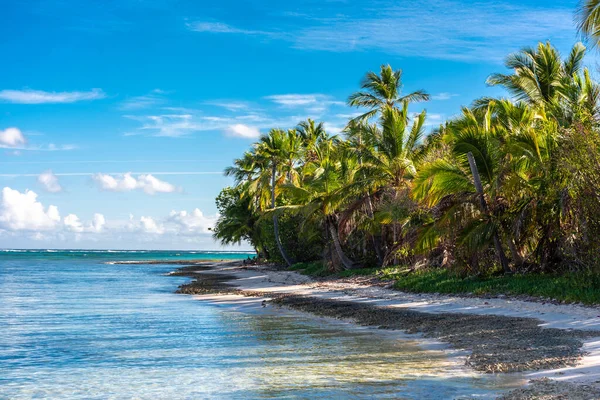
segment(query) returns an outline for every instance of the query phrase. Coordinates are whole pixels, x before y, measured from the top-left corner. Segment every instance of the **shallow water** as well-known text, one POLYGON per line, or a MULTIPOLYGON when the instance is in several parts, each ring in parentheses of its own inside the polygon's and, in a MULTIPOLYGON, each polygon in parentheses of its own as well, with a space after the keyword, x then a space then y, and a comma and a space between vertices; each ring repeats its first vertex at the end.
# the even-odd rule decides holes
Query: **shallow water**
POLYGON ((195 258, 236 259, 247 255, 170 252, 160 254, 130 253, 0 252, 0 398, 142 399, 354 398, 439 399, 468 398, 488 398, 517 384, 517 377, 479 375, 458 367, 440 351, 424 350, 412 341, 398 339, 397 335, 317 318, 276 308, 243 308, 213 304, 172 293, 187 278, 163 276, 175 267, 167 265, 111 265, 104 262, 118 259, 195 258))

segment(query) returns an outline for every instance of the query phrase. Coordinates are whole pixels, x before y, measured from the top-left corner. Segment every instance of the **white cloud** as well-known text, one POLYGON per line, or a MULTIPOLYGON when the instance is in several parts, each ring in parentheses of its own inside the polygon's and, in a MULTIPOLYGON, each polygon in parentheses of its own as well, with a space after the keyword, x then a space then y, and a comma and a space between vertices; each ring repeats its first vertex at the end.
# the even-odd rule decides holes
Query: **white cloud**
POLYGON ((78 216, 74 214, 70 214, 65 217, 63 221, 65 228, 69 231, 79 233, 98 233, 102 232, 106 223, 105 217, 101 214, 95 212, 93 219, 89 224, 85 224, 81 222, 78 216))
POLYGON ((163 234, 164 233, 164 229, 162 226, 158 225, 154 219, 150 217, 146 217, 142 216, 140 219, 141 224, 145 233, 159 234, 163 234))
POLYGON ((129 220, 126 226, 127 231, 140 233, 150 235, 157 235, 168 236, 172 238, 183 237, 189 237, 208 236, 217 220, 218 216, 206 216, 197 208, 191 212, 185 211, 171 211, 168 217, 160 219, 148 216, 143 216, 137 219, 131 214, 129 220))
POLYGON ((443 101, 451 99, 451 98, 459 96, 458 94, 455 94, 447 92, 443 92, 435 95, 431 96, 431 100, 438 101, 443 101))
POLYGON ((157 178, 150 174, 139 175, 137 178, 133 177, 131 173, 126 173, 121 176, 115 176, 107 174, 101 174, 99 173, 92 176, 93 178, 102 190, 120 192, 124 192, 136 190, 142 190, 146 193, 152 195, 156 193, 171 193, 177 191, 177 188, 173 185, 157 178))
MULTIPOLYGON (((160 171, 156 172, 135 172, 113 173, 108 175, 113 176, 123 176, 127 174, 134 175, 179 175, 183 176, 188 175, 192 176, 197 175, 222 175, 222 172, 214 171, 175 171, 163 172, 160 171)), ((66 173, 55 173, 54 176, 89 176, 93 177, 100 174, 85 172, 68 172, 66 173)), ((20 173, 8 174, 0 173, 0 177, 14 178, 23 177, 38 177, 38 174, 24 173, 20 173)))
POLYGON ((248 138, 256 138, 260 137, 260 132, 258 128, 242 124, 234 124, 236 125, 229 126, 226 131, 228 135, 237 137, 248 138))
POLYGON ((274 102, 281 105, 288 106, 304 106, 313 104, 317 102, 317 95, 309 94, 304 95, 300 94, 285 94, 281 95, 274 95, 265 97, 265 98, 274 102))
POLYGON ((64 224, 67 228, 68 229, 75 232, 83 232, 83 225, 80 220, 79 217, 73 214, 68 214, 64 219, 64 224))
POLYGON ((233 34, 256 35, 262 35, 271 36, 276 34, 272 32, 257 30, 253 30, 238 28, 224 23, 218 22, 208 22, 198 21, 200 22, 187 23, 187 28, 195 32, 210 33, 233 34))
POLYGON ((432 0, 425 2, 418 0, 406 0, 400 4, 391 0, 381 0, 376 6, 362 2, 338 1, 322 2, 313 14, 305 13, 300 14, 283 10, 281 18, 263 21, 261 31, 243 29, 220 22, 188 24, 188 28, 197 32, 210 32, 214 34, 235 34, 260 36, 288 42, 293 48, 334 52, 380 51, 392 54, 436 59, 498 62, 507 54, 525 45, 548 39, 569 45, 576 39, 572 7, 563 6, 516 4, 487 0, 469 4, 455 0, 432 0))
POLYGON ((27 140, 19 129, 12 127, 10 127, 4 130, 0 130, 0 147, 15 147, 24 146, 27 142, 27 140))
POLYGON ((344 128, 343 126, 339 126, 326 122, 323 125, 325 129, 326 132, 331 135, 337 135, 341 134, 344 128))
MULTIPOLYGON (((204 102, 210 114, 201 109, 193 110, 189 109, 180 113, 149 115, 127 115, 123 117, 140 122, 141 126, 124 134, 127 136, 142 135, 169 137, 184 137, 199 132, 220 132, 224 135, 254 139, 260 136, 260 133, 275 127, 284 129, 293 127, 303 120, 310 118, 317 120, 323 120, 334 106, 347 107, 343 101, 337 101, 330 96, 322 94, 279 94, 265 97, 266 102, 262 102, 259 107, 252 106, 247 103, 228 100, 208 101, 204 102)), ((329 121, 339 125, 339 121, 329 121)), ((343 110, 339 108, 338 113, 343 110)))
POLYGON ((10 148, 16 151, 12 154, 19 155, 21 151, 61 151, 72 150, 78 148, 74 145, 58 145, 51 143, 43 145, 29 145, 26 137, 18 128, 10 127, 4 130, 0 130, 0 148, 10 148))
POLYGON ((197 208, 192 211, 172 211, 165 217, 144 216, 136 218, 131 214, 129 220, 117 220, 107 221, 103 214, 95 213, 90 221, 82 221, 76 214, 70 213, 61 219, 58 208, 52 205, 45 208, 35 192, 29 191, 22 192, 6 187, 1 191, 0 204, 0 236, 7 240, 2 243, 22 243, 21 247, 29 247, 30 240, 43 241, 53 247, 72 247, 73 242, 100 243, 111 243, 131 248, 140 247, 149 248, 148 243, 155 243, 160 246, 166 245, 179 248, 194 244, 202 243, 210 248, 214 246, 211 237, 211 229, 219 216, 206 216, 197 208))
POLYGON ((106 94, 100 89, 93 88, 91 91, 83 92, 76 91, 72 92, 48 92, 37 90, 25 89, 27 90, 4 90, 0 91, 0 100, 12 103, 25 104, 65 103, 71 103, 80 101, 102 99, 106 97, 106 94))
POLYGON ((130 232, 154 235, 161 235, 166 231, 163 225, 158 223, 153 217, 143 216, 136 220, 133 214, 130 214, 128 222, 126 226, 126 230, 130 232))
POLYGON ((197 234, 202 233, 206 234, 210 233, 210 229, 216 224, 217 217, 207 217, 197 208, 190 213, 186 211, 173 211, 170 213, 168 221, 174 223, 177 227, 178 234, 197 234))
POLYGON ((163 193, 171 193, 176 191, 177 189, 175 186, 167 182, 158 179, 152 175, 140 175, 138 178, 138 187, 148 194, 163 193))
POLYGON ((50 170, 44 172, 38 176, 38 181, 47 192, 56 193, 62 191, 62 187, 59 182, 57 176, 50 170))
POLYGON ((243 110, 245 110, 249 108, 249 104, 239 101, 233 101, 224 100, 220 101, 211 101, 205 102, 205 104, 223 108, 233 112, 243 110))
POLYGON ((106 223, 105 217, 101 214, 97 213, 95 213, 92 222, 91 227, 91 231, 94 232, 98 232, 102 231, 106 223))
POLYGON ((465 4, 444 0, 433 0, 425 5, 420 1, 408 1, 399 6, 392 4, 378 13, 370 13, 370 18, 347 16, 341 16, 326 23, 313 23, 298 31, 293 40, 293 47, 336 52, 346 52, 366 50, 379 50, 394 54, 439 59, 478 61, 485 59, 492 62, 498 62, 509 53, 529 44, 534 44, 538 41, 557 37, 569 42, 575 39, 572 21, 572 9, 556 9, 486 2, 465 4), (447 27, 440 31, 439 26, 447 27), (465 15, 470 17, 466 23, 465 15))
POLYGON ((277 104, 284 106, 290 107, 309 106, 319 103, 327 105, 344 105, 344 103, 339 101, 333 101, 329 96, 322 94, 281 94, 277 95, 266 96, 265 99, 272 101, 277 104))
POLYGON ((120 104, 119 108, 122 110, 136 110, 148 108, 159 105, 164 104, 166 100, 163 96, 166 93, 162 90, 158 89, 154 89, 149 93, 145 95, 132 97, 125 100, 120 104))
POLYGON ((138 120, 144 124, 138 129, 142 131, 149 131, 153 136, 162 137, 179 137, 186 136, 196 131, 203 130, 202 126, 194 121, 192 115, 188 114, 167 114, 163 115, 150 115, 141 117, 128 115, 127 118, 138 120))
POLYGON ((46 208, 37 199, 37 193, 28 190, 23 193, 5 186, 2 191, 2 196, 0 204, 0 228, 12 231, 18 231, 22 230, 31 231, 40 231, 51 230, 57 227, 60 222, 60 215, 57 207, 52 205, 46 208))

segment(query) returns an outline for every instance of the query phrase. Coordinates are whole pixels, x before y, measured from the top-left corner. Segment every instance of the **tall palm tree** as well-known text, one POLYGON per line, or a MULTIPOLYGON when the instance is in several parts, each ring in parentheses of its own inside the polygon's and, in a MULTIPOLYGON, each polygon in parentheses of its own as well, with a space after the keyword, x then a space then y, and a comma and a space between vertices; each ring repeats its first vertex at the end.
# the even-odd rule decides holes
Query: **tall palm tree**
MULTIPOLYGON (((295 130, 284 131, 279 129, 272 129, 268 134, 261 137, 256 147, 256 152, 265 159, 268 160, 271 180, 270 186, 271 202, 271 209, 276 209, 276 198, 282 185, 286 183, 294 184, 298 182, 298 174, 296 169, 296 165, 301 153, 301 143, 297 135, 295 130)), ((282 257, 288 266, 293 265, 293 261, 288 255, 284 248, 280 238, 278 214, 274 212, 273 217, 274 232, 277 245, 282 257)))
MULTIPOLYGON (((364 199, 364 205, 369 224, 363 224, 363 227, 369 228, 375 252, 379 265, 382 266, 384 262, 384 256, 382 252, 381 228, 377 223, 375 217, 375 210, 373 200, 373 196, 378 188, 366 184, 367 178, 364 168, 363 157, 374 146, 373 139, 378 136, 377 132, 378 128, 376 124, 370 124, 365 120, 350 120, 344 130, 347 138, 345 145, 348 149, 348 153, 357 157, 358 164, 361 171, 363 188, 366 193, 358 198, 364 199)), ((345 225, 355 209, 362 204, 358 201, 354 206, 346 210, 340 224, 345 225)))
POLYGON ((366 146, 362 154, 363 165, 361 169, 366 180, 360 183, 366 187, 371 187, 373 192, 379 192, 385 194, 388 200, 384 210, 379 210, 378 214, 379 220, 387 224, 391 224, 393 236, 393 245, 389 253, 394 252, 400 243, 399 238, 399 228, 410 216, 408 195, 411 189, 411 182, 416 173, 416 164, 422 156, 420 142, 424 135, 425 111, 415 117, 412 125, 410 125, 408 107, 408 102, 403 102, 403 109, 387 106, 381 111, 380 127, 376 126, 366 132, 367 140, 371 146, 366 146))
MULTIPOLYGON (((279 129, 273 129, 267 134, 262 136, 250 151, 246 152, 243 157, 234 161, 234 165, 225 170, 226 175, 234 177, 238 186, 242 187, 242 197, 248 196, 252 198, 251 207, 259 213, 276 208, 276 198, 281 190, 281 186, 287 183, 297 183, 299 178, 298 172, 296 168, 298 160, 301 154, 301 143, 295 130, 284 131, 279 129)), ((280 253, 287 265, 290 266, 294 263, 285 250, 280 237, 278 215, 273 212, 273 224, 276 243, 280 253)))
POLYGON ((380 111, 387 107, 398 107, 405 103, 425 101, 429 100, 430 95, 421 89, 406 95, 402 95, 402 70, 395 70, 395 72, 389 64, 381 66, 379 75, 372 71, 367 73, 361 84, 362 91, 357 92, 351 95, 348 100, 349 105, 355 107, 367 108, 370 110, 354 119, 360 120, 372 118, 380 111))

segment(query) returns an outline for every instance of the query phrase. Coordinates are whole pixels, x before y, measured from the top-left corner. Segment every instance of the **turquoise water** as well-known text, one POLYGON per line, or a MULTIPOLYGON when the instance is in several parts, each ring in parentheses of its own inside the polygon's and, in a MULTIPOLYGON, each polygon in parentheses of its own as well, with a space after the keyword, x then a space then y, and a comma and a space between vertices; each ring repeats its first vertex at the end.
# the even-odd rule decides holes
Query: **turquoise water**
POLYGON ((441 399, 466 398, 491 398, 501 390, 514 385, 514 378, 486 376, 469 373, 450 362, 441 351, 424 351, 414 343, 383 332, 325 320, 281 309, 215 304, 172 293, 186 278, 165 276, 174 266, 141 264, 117 265, 105 263, 117 260, 246 258, 246 254, 171 252, 134 253, 130 252, 4 252, 0 253, 0 399, 46 398, 51 399, 151 399, 356 398, 441 399))

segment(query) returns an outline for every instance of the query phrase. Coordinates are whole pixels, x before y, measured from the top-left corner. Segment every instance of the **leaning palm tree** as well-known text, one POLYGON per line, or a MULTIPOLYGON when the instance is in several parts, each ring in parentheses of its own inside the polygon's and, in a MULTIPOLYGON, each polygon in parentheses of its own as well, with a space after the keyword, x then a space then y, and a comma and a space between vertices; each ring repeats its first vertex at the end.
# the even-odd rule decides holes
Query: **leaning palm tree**
POLYGON ((356 118, 358 120, 370 119, 386 107, 396 107, 406 103, 425 101, 429 100, 429 94, 422 90, 418 90, 406 95, 402 95, 402 70, 398 70, 394 71, 390 65, 382 65, 380 69, 379 75, 373 71, 367 73, 361 84, 362 91, 357 92, 351 95, 348 100, 348 104, 354 107, 367 108, 370 110, 356 118))
POLYGON ((505 131, 501 125, 493 123, 492 115, 493 111, 491 105, 483 115, 465 108, 461 117, 449 123, 445 130, 444 141, 450 145, 450 152, 443 158, 434 160, 424 165, 415 178, 413 196, 424 204, 430 207, 437 207, 440 216, 421 230, 419 247, 430 250, 438 245, 444 237, 455 237, 462 246, 472 255, 494 243, 503 267, 507 273, 508 268, 500 240, 501 222, 497 214, 502 208, 500 192, 504 180, 505 170, 503 141, 505 137, 505 131))

